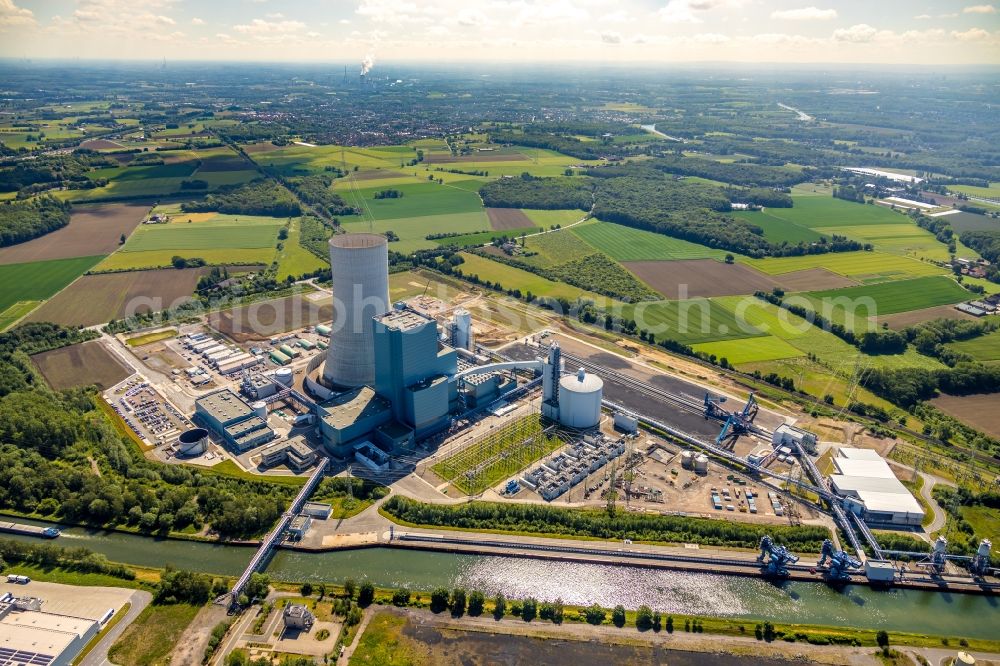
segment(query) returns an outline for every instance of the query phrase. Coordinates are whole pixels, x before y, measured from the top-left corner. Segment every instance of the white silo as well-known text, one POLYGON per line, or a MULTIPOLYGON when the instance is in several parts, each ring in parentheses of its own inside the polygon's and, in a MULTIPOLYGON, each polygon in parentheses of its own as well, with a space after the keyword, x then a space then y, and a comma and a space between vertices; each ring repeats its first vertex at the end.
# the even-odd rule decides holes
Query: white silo
POLYGON ((603 381, 596 375, 587 373, 583 367, 576 374, 563 377, 559 382, 558 402, 559 406, 559 422, 568 427, 584 429, 598 426, 601 416, 601 404, 603 396, 603 381))
POLYGON ((374 383, 374 363, 372 318, 389 310, 388 278, 388 250, 386 237, 379 234, 335 234, 329 241, 333 293, 334 317, 327 356, 323 372, 324 379, 333 384, 345 387, 354 387, 374 383))
POLYGON ((452 326, 452 346, 459 349, 464 349, 470 351, 474 351, 474 343, 472 329, 471 313, 463 307, 454 311, 452 326))
POLYGON ((250 405, 255 415, 260 417, 265 420, 267 420, 267 403, 262 400, 254 402, 250 405))
POLYGON ((707 474, 708 470, 708 457, 704 454, 699 454, 694 461, 694 469, 696 473, 701 474, 707 474))
POLYGON ((694 453, 689 450, 684 450, 681 455, 681 460, 682 468, 687 469, 693 469, 694 461, 694 453))
POLYGON ((276 381, 286 387, 291 387, 293 382, 293 371, 289 368, 280 368, 275 371, 274 376, 276 381))

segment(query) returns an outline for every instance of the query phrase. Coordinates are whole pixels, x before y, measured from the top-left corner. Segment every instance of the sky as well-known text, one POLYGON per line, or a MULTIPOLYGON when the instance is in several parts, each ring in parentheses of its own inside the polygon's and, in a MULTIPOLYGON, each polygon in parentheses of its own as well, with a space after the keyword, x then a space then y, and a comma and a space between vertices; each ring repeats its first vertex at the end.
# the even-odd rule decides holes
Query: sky
POLYGON ((1000 64, 1000 2, 927 0, 0 0, 0 57, 39 58, 207 60, 361 62, 366 58, 378 62, 588 62, 597 64, 699 62, 934 64, 1000 64))

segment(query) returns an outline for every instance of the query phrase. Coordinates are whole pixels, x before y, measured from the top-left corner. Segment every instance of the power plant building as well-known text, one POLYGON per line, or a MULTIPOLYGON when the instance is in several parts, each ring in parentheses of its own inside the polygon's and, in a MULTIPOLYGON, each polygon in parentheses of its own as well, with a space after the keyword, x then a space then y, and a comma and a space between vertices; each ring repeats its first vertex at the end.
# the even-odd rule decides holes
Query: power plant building
POLYGON ((249 404, 237 394, 227 388, 198 398, 195 403, 195 416, 205 427, 221 436, 227 444, 239 452, 243 452, 267 442, 275 437, 275 433, 268 425, 266 419, 260 417, 249 404))
POLYGON ((412 428, 417 439, 448 426, 450 409, 457 402, 457 384, 449 379, 457 373, 457 355, 454 349, 439 345, 436 320, 409 309, 394 309, 374 319, 375 371, 374 391, 389 402, 396 420, 412 428))
POLYGON ((335 319, 323 373, 326 383, 346 388, 354 388, 372 384, 374 380, 374 346, 371 319, 389 309, 388 276, 388 248, 386 236, 378 234, 336 234, 329 240, 335 319))

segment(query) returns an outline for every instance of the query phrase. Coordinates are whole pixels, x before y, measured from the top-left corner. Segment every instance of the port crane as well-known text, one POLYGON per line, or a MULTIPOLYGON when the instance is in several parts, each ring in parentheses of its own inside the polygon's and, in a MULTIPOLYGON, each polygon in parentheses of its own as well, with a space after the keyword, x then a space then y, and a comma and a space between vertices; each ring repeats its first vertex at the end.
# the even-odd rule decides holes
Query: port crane
POLYGON ((797 563, 799 558, 784 546, 775 544, 769 535, 764 535, 760 542, 760 554, 756 560, 762 564, 762 571, 766 576, 779 577, 785 577, 789 575, 788 566, 797 563))
POLYGON ((823 542, 820 560, 817 562, 817 566, 822 566, 827 565, 827 579, 834 581, 849 581, 852 570, 860 570, 863 565, 861 561, 843 550, 836 550, 834 544, 829 538, 823 542))

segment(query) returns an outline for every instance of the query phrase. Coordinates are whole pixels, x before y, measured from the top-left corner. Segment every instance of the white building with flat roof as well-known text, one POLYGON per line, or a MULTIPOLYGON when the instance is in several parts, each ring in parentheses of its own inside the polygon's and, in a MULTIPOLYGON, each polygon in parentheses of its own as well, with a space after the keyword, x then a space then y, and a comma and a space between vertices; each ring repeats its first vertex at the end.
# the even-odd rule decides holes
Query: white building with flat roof
POLYGON ((41 610, 18 610, 13 603, 1 603, 0 608, 0 664, 16 666, 27 664, 34 666, 68 666, 83 648, 99 632, 99 623, 95 620, 48 613, 41 610))
POLYGON ((924 516, 924 510, 905 486, 900 482, 884 459, 874 450, 849 447, 841 447, 832 459, 836 472, 829 477, 832 490, 845 499, 845 506, 869 522, 897 525, 920 526, 924 516))

